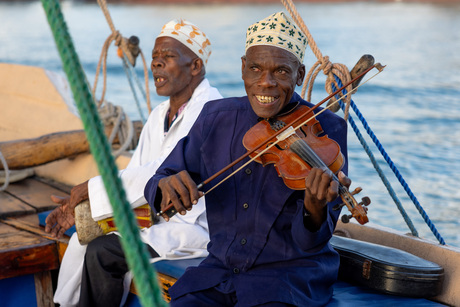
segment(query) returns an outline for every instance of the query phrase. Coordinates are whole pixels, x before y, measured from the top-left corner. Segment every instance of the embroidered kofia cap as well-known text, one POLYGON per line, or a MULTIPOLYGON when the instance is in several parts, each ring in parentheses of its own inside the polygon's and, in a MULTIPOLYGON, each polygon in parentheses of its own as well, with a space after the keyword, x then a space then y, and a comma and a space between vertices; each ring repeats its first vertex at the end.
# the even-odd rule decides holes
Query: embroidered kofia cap
POLYGON ((169 22, 164 25, 158 37, 165 37, 163 36, 171 37, 179 41, 186 46, 191 50, 200 58, 201 58, 205 66, 207 65, 208 59, 211 54, 211 44, 204 32, 201 31, 197 26, 192 23, 182 19, 177 19, 169 22))
POLYGON ((263 45, 275 46, 286 50, 295 55, 302 64, 306 48, 308 44, 306 36, 299 30, 291 19, 282 12, 278 12, 250 26, 247 30, 245 51, 252 46, 263 45))

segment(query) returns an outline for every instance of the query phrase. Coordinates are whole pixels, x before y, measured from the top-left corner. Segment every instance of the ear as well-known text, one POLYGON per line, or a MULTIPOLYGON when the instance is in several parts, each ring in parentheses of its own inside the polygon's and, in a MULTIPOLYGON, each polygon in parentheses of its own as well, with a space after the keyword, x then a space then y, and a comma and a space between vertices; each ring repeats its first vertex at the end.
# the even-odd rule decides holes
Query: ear
POLYGON ((246 56, 242 56, 241 58, 242 64, 241 68, 242 74, 243 75, 246 64, 246 56))
POLYGON ((191 68, 191 72, 193 76, 201 75, 200 74, 201 72, 204 67, 202 59, 197 57, 198 58, 193 59, 192 61, 191 68))
POLYGON ((297 80, 296 84, 299 86, 300 86, 304 83, 303 82, 305 75, 305 65, 303 64, 301 64, 298 69, 297 80))

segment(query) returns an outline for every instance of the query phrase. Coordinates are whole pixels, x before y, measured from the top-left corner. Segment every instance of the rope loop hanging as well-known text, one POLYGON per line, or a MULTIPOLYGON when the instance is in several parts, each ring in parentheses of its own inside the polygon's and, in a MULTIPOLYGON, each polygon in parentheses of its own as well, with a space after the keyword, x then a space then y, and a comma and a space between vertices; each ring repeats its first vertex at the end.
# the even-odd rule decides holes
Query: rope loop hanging
MULTIPOLYGON (((321 70, 327 76, 325 86, 326 92, 329 94, 333 93, 332 86, 333 84, 336 88, 340 87, 336 84, 335 75, 341 80, 343 84, 348 83, 351 79, 350 73, 347 67, 343 64, 331 63, 328 56, 323 56, 307 27, 297 10, 292 0, 281 0, 286 9, 290 14, 294 21, 300 28, 302 32, 306 35, 310 48, 317 59, 317 61, 310 69, 304 82, 302 89, 301 95, 304 99, 307 91, 307 96, 306 100, 311 101, 311 95, 314 83, 318 74, 321 70)), ((344 117, 347 121, 349 107, 351 98, 348 94, 344 100, 346 105, 344 117)), ((346 89, 348 93, 353 89, 351 84, 346 89)))
MULTIPOLYGON (((96 91, 99 79, 99 75, 102 67, 103 85, 100 99, 97 99, 97 106, 105 125, 113 125, 113 129, 109 140, 111 144, 115 139, 116 135, 121 146, 113 152, 115 158, 125 150, 133 149, 137 143, 132 122, 128 116, 121 107, 115 107, 110 103, 105 100, 107 85, 107 63, 108 51, 112 43, 118 48, 118 55, 123 61, 124 67, 134 68, 136 60, 136 56, 140 54, 143 62, 145 83, 145 92, 143 92, 147 105, 148 112, 151 113, 151 107, 148 80, 148 70, 144 56, 140 48, 136 48, 135 53, 130 46, 128 39, 123 37, 120 32, 116 30, 107 7, 106 0, 98 0, 99 7, 100 6, 110 28, 112 33, 108 36, 103 45, 96 71, 95 78, 92 90, 93 97, 96 97, 96 91)), ((129 80, 140 114, 142 121, 145 121, 140 109, 131 80, 129 80)), ((139 84, 139 88, 143 89, 139 84)))

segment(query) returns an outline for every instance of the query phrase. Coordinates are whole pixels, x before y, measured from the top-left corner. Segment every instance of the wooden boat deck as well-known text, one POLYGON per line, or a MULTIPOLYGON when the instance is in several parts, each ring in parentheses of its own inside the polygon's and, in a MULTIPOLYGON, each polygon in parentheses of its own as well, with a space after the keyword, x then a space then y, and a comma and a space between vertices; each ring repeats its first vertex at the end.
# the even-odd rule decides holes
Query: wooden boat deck
POLYGON ((50 210, 57 206, 50 199, 51 194, 62 196, 70 195, 70 187, 42 180, 37 177, 31 177, 17 183, 10 184, 7 190, 0 192, 0 289, 2 300, 8 295, 14 295, 9 293, 8 284, 15 278, 22 276, 32 275, 34 281, 37 306, 52 306, 53 288, 52 272, 58 268, 68 242, 68 238, 56 239, 49 236, 39 224, 38 213, 50 210))
MULTIPOLYGON (((19 182, 10 184, 7 191, 0 192, 0 296, 5 306, 34 306, 36 301, 36 306, 54 306, 53 297, 58 269, 67 246, 69 238, 57 239, 50 237, 39 224, 39 213, 53 209, 57 206, 50 200, 50 195, 66 196, 70 194, 70 187, 34 176, 19 182), (19 296, 31 296, 32 292, 36 292, 32 302, 22 303, 17 301, 19 296), (29 287, 23 281, 26 276, 29 287), (17 292, 18 287, 21 292, 17 292)), ((159 261, 155 266, 159 272, 158 276, 164 299, 169 302, 168 289, 176 280, 185 269, 174 266, 174 272, 171 271, 171 265, 166 261, 159 261)), ((375 299, 387 300, 400 302, 405 298, 391 297, 381 295, 367 289, 362 289, 357 296, 362 304, 362 299, 370 295, 375 299)), ((334 290, 335 301, 331 302, 330 306, 336 306, 345 292, 342 287, 334 290)), ((410 303, 417 306, 433 306, 438 304, 421 299, 413 299, 410 303)), ((131 296, 132 303, 128 302, 128 306, 139 306, 137 298, 131 296)), ((444 263, 447 273, 446 280, 452 279, 449 272, 453 269, 444 263)), ((352 231, 355 225, 348 225, 353 227, 345 227, 339 223, 339 229, 352 231)), ((136 293, 132 284, 131 292, 136 293)), ((457 300, 453 298, 446 302, 457 300)), ((353 287, 354 291, 359 288, 353 287)))

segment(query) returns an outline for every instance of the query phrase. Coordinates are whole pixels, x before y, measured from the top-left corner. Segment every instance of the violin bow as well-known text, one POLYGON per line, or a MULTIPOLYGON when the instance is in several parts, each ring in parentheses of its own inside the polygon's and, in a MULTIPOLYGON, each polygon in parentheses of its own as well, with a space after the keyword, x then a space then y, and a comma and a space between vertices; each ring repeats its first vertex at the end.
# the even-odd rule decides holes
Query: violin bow
MULTIPOLYGON (((320 106, 357 80, 361 78, 371 70, 375 68, 379 71, 364 82, 360 84, 325 108, 312 116, 297 126, 294 131, 323 112, 336 104, 347 96, 353 93, 362 85, 363 85, 380 73, 381 73, 386 66, 379 63, 375 63, 360 74, 312 107, 306 112, 293 121, 291 126, 285 126, 259 145, 232 162, 224 168, 197 185, 198 190, 202 189, 207 184, 256 151, 290 128, 292 129, 292 125, 296 124, 320 106)), ((225 181, 264 153, 284 138, 278 138, 278 140, 269 145, 268 147, 252 158, 236 170, 223 179, 203 194, 203 196, 210 192, 225 181)), ((165 209, 157 213, 157 217, 165 213, 169 216, 168 212, 170 212, 171 216, 176 213, 171 202, 165 209)))

